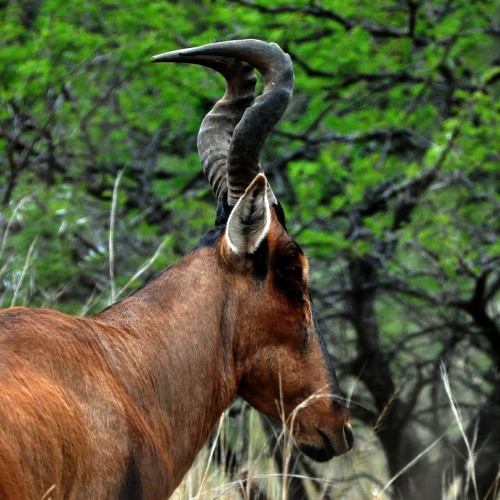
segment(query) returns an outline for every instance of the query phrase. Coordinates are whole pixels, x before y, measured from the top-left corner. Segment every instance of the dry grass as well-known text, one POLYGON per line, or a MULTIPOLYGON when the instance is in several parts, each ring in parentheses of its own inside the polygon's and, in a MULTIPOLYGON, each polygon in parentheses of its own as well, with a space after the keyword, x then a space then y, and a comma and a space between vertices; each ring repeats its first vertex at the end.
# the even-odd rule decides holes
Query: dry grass
MULTIPOLYGON (((256 489, 270 499, 288 499, 291 479, 300 478, 311 498, 322 498, 327 492, 333 498, 342 498, 348 500, 357 500, 363 498, 373 498, 384 486, 388 479, 386 469, 385 458, 378 448, 376 436, 372 430, 359 429, 356 436, 357 445, 350 453, 325 464, 317 464, 311 461, 307 461, 309 471, 293 469, 292 460, 293 440, 288 432, 280 431, 276 438, 278 450, 270 450, 269 439, 263 428, 260 414, 246 405, 239 418, 229 417, 229 410, 222 416, 210 444, 201 451, 191 469, 173 495, 175 500, 218 498, 233 500, 244 500, 254 498, 256 489), (233 450, 237 448, 246 459, 233 478, 229 479, 214 459, 217 440, 222 443, 231 443, 233 450), (278 451, 282 459, 284 473, 280 471, 276 464, 275 455, 278 451), (370 469, 367 473, 365 463, 370 463, 370 469)), ((293 421, 298 411, 319 396, 313 395, 308 400, 303 402, 289 418, 293 421)))
MULTIPOLYGON (((371 499, 389 500, 393 498, 391 488, 396 479, 407 472, 441 443, 447 433, 456 433, 458 429, 466 444, 469 456, 465 457, 468 473, 463 481, 458 475, 444 484, 441 492, 435 492, 444 500, 459 500, 467 497, 469 483, 473 485, 474 499, 480 500, 475 485, 475 472, 477 465, 474 442, 469 442, 465 430, 468 424, 464 419, 452 393, 446 370, 442 367, 441 376, 453 418, 447 431, 431 442, 393 477, 389 477, 384 455, 373 430, 361 427, 356 428, 356 444, 351 452, 328 463, 319 465, 310 462, 312 474, 306 474, 301 471, 279 473, 258 413, 252 409, 247 412, 248 424, 247 460, 238 472, 238 477, 229 479, 214 461, 215 445, 207 446, 200 453, 191 469, 173 495, 174 500, 200 500, 211 499, 244 500, 252 498, 252 486, 256 486, 269 499, 286 499, 290 480, 296 476, 302 479, 311 498, 324 498, 327 493, 329 498, 351 500, 371 499)), ((242 430, 226 412, 221 419, 216 431, 216 437, 231 443, 243 438, 242 430)), ((285 472, 287 468, 286 457, 290 456, 292 441, 288 433, 284 433, 279 439, 281 452, 285 458, 285 472)))

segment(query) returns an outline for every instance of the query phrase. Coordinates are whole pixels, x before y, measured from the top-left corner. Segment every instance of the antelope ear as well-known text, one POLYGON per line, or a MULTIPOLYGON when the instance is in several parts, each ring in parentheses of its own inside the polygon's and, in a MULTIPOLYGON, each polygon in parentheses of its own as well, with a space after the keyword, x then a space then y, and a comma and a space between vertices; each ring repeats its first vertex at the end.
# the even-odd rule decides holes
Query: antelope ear
POLYGON ((243 195, 238 201, 231 213, 227 223, 226 236, 227 241, 232 251, 239 255, 251 254, 255 252, 266 235, 269 229, 271 218, 268 198, 267 193, 267 180, 264 174, 259 173, 248 187, 243 195))

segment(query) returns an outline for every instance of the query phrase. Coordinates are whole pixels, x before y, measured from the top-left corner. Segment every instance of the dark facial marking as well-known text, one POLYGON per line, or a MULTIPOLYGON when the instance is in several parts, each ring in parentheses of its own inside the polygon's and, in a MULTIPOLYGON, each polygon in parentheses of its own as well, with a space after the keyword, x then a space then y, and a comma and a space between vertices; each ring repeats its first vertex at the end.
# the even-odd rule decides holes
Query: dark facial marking
MULTIPOLYGON (((327 348, 326 343, 320 331, 316 318, 313 304, 311 298, 311 309, 314 327, 314 328, 317 333, 321 351, 326 364, 329 376, 331 389, 331 394, 340 394, 339 386, 335 371, 329 354, 327 348)), ((339 404, 339 401, 332 400, 333 405, 339 404)))
POLYGON ((256 251, 252 254, 248 254, 247 258, 251 259, 253 263, 253 274, 256 280, 263 281, 267 278, 269 270, 269 249, 267 239, 264 239, 260 244, 256 251))
POLYGON ((296 301, 300 303, 304 303, 304 295, 306 292, 306 283, 304 279, 303 263, 301 258, 303 254, 298 244, 291 240, 282 250, 279 254, 275 263, 276 275, 276 284, 281 293, 290 300, 296 301))

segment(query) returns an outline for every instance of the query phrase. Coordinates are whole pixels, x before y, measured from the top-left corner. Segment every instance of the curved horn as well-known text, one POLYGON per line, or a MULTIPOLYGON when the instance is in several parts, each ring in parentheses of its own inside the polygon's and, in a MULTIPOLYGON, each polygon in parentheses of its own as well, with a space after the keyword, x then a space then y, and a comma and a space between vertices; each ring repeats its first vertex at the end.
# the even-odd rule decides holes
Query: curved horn
MULTIPOLYGON (((234 130, 230 144, 227 159, 227 174, 228 204, 234 206, 258 173, 262 170, 259 163, 259 155, 266 138, 284 113, 293 90, 294 76, 290 57, 280 49, 278 45, 257 40, 243 40, 216 43, 176 52, 178 56, 190 59, 194 56, 213 56, 225 58, 232 58, 248 63, 254 67, 262 74, 264 81, 264 89, 262 95, 257 98, 252 106, 246 109, 234 130)), ((170 60, 168 53, 153 57, 154 61, 170 60)), ((268 189, 270 203, 276 203, 276 199, 270 188, 268 189)))
POLYGON ((253 67, 242 61, 231 58, 208 55, 192 55, 193 49, 185 49, 161 54, 152 58, 152 62, 174 62, 198 64, 215 70, 223 75, 227 83, 225 94, 214 106, 201 123, 197 141, 198 149, 204 173, 206 174, 218 201, 227 193, 227 159, 233 131, 243 115, 244 111, 253 101, 256 79, 253 67))

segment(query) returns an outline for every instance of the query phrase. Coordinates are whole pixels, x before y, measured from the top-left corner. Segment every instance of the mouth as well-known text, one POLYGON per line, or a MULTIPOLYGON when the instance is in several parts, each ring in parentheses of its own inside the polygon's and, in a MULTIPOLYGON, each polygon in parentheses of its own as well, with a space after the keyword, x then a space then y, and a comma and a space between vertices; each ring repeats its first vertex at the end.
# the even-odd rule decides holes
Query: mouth
POLYGON ((307 444, 303 444, 299 445, 299 449, 307 456, 312 459, 318 462, 324 462, 328 461, 333 458, 336 454, 332 444, 328 438, 325 433, 318 429, 318 431, 321 437, 323 442, 323 446, 319 447, 307 444))
POLYGON ((330 460, 334 457, 345 453, 351 449, 353 444, 353 435, 350 426, 346 425, 344 429, 344 439, 340 442, 335 440, 336 449, 332 443, 332 440, 320 429, 317 430, 322 439, 322 446, 315 446, 308 444, 300 444, 299 449, 308 457, 318 462, 325 462, 330 460))

